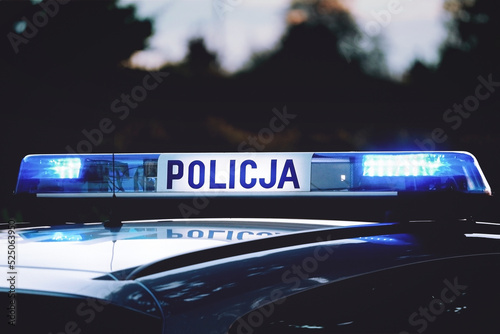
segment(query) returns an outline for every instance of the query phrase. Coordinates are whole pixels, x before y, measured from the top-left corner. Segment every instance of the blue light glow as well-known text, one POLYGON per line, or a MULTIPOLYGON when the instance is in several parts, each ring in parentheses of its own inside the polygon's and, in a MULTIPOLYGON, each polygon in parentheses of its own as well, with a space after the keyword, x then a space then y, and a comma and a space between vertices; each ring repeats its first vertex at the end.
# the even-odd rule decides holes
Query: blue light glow
POLYGON ((55 232, 51 240, 54 241, 79 241, 83 240, 82 236, 79 234, 66 234, 62 232, 55 232))
POLYGON ((403 154, 399 155, 393 154, 368 154, 363 156, 363 176, 377 177, 388 176, 434 176, 447 165, 442 161, 442 155, 438 154, 422 154, 403 154))
POLYGON ((392 245, 397 246, 401 245, 405 245, 414 242, 411 240, 413 240, 409 235, 401 234, 398 234, 390 236, 386 235, 372 236, 364 237, 360 237, 357 239, 363 240, 367 242, 375 244, 392 245))
POLYGON ((80 158, 61 158, 59 159, 52 159, 48 161, 49 166, 52 166, 46 169, 48 178, 49 177, 64 179, 72 179, 79 178, 80 174, 81 166, 81 162, 80 158))

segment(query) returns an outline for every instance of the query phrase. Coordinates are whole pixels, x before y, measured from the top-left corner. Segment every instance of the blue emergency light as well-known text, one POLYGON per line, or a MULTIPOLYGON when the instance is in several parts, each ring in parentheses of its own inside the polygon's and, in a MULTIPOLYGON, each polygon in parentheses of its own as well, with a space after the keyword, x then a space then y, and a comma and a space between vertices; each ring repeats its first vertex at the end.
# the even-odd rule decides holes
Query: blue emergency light
POLYGON ((208 196, 287 196, 291 195, 330 196, 372 195, 393 196, 401 192, 427 192, 450 191, 468 193, 491 194, 490 188, 474 156, 466 152, 435 152, 334 152, 314 153, 310 152, 290 153, 179 153, 28 155, 22 160, 15 194, 30 193, 38 196, 109 197, 113 196, 132 197, 175 197, 203 195, 208 196))

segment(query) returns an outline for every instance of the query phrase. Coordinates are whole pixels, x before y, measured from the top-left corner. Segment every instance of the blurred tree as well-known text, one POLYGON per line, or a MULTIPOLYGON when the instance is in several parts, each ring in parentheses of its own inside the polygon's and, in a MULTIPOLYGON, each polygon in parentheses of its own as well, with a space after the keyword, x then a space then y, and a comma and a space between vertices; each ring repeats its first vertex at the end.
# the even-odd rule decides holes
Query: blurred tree
POLYGON ((202 38, 196 38, 189 41, 188 47, 189 51, 185 59, 184 65, 186 66, 191 75, 201 75, 215 74, 220 72, 220 66, 215 53, 208 51, 202 38))
MULTIPOLYGON (((385 73, 385 60, 377 46, 378 40, 361 33, 349 11, 338 0, 297 0, 292 3, 287 16, 287 28, 279 43, 274 49, 255 55, 245 71, 240 72, 233 80, 239 91, 230 87, 225 91, 227 96, 238 96, 240 103, 240 126, 253 131, 258 130, 257 123, 252 129, 248 126, 257 119, 268 120, 273 116, 269 114, 270 106, 290 105, 289 112, 296 116, 290 124, 290 130, 297 126, 300 149, 317 149, 321 147, 328 150, 361 149, 363 144, 370 140, 373 145, 383 135, 384 145, 389 132, 395 129, 401 119, 407 117, 396 104, 403 98, 399 85, 381 74, 385 73), (358 135, 366 126, 373 130, 366 136, 367 140, 360 140, 358 135), (252 105, 257 100, 267 103, 256 108, 252 105), (375 125, 383 123, 387 126, 379 132, 375 125), (363 44, 366 38, 370 38, 369 45, 363 44)), ((234 117, 229 120, 235 125, 238 120, 234 117)), ((261 120, 260 127, 265 123, 261 120)))
POLYGON ((442 53, 442 59, 439 69, 445 75, 454 79, 462 77, 475 77, 480 74, 493 73, 499 73, 500 66, 499 62, 500 56, 500 11, 498 11, 498 5, 495 1, 481 0, 448 0, 444 5, 452 19, 449 24, 450 34, 442 53), (466 62, 467 66, 463 66, 466 62))
POLYGON ((282 40, 280 49, 255 56, 251 65, 255 67, 267 63, 273 66, 282 64, 283 66, 294 62, 302 62, 301 68, 305 71, 310 71, 313 66, 321 72, 334 68, 347 72, 361 69, 373 75, 383 75, 387 74, 384 57, 378 46, 378 38, 364 35, 359 29, 347 8, 343 6, 342 2, 337 0, 294 0, 287 16, 288 29, 282 40))
MULTIPOLYGON (((61 152, 67 144, 73 144, 82 139, 82 130, 96 127, 109 109, 110 102, 124 90, 121 85, 127 81, 121 70, 120 64, 134 52, 143 49, 152 31, 151 22, 136 20, 134 7, 119 7, 116 0, 50 0, 36 1, 20 0, 16 1, 0 1, 0 89, 2 100, 0 144, 2 160, 7 161, 0 186, 0 200, 14 188, 19 160, 26 154, 40 152, 61 152)), ((128 92, 132 86, 127 83, 128 92)))
MULTIPOLYGON (((5 93, 4 105, 9 112, 2 116, 23 121, 24 126, 28 126, 30 120, 53 120, 50 126, 56 128, 60 134, 71 129, 81 131, 81 127, 98 115, 102 115, 102 104, 109 104, 110 93, 116 95, 121 91, 122 78, 117 78, 121 62, 129 58, 132 53, 143 48, 152 30, 150 21, 137 21, 133 7, 120 8, 115 0, 86 1, 82 0, 60 0, 26 1, 0 1, 0 35, 5 36, 0 43, 0 90, 5 93)), ((51 135, 47 139, 58 140, 51 135)), ((32 133, 39 133, 40 129, 32 133)))
POLYGON ((500 78, 500 35, 500 12, 495 1, 483 0, 446 0, 444 5, 448 18, 448 37, 441 47, 441 60, 435 69, 428 68, 426 72, 423 68, 423 64, 416 63, 414 68, 409 73, 409 80, 417 84, 430 85, 436 88, 439 94, 451 97, 458 94, 468 94, 478 76, 492 74, 495 78, 500 78))
MULTIPOLYGON (((0 1, 0 34, 5 37, 0 44, 0 86, 4 92, 9 92, 8 100, 12 101, 12 107, 21 107, 20 103, 29 93, 39 106, 46 102, 46 106, 60 103, 62 99, 69 98, 83 104, 91 104, 91 100, 81 97, 91 95, 97 99, 101 96, 104 88, 109 88, 115 72, 122 61, 127 59, 135 51, 144 48, 146 41, 152 30, 150 21, 136 21, 133 7, 119 8, 115 0, 86 1, 82 0, 63 0, 25 1, 0 1)), ((25 109, 22 114, 29 115, 29 110, 25 109)), ((65 113, 72 112, 68 108, 65 113)))
POLYGON ((60 0, 28 1, 1 1, 0 6, 0 17, 2 36, 7 36, 0 45, 0 56, 3 62, 12 66, 27 67, 37 72, 53 72, 65 66, 70 66, 80 74, 87 74, 89 70, 94 73, 103 69, 116 67, 122 61, 128 58, 134 51, 144 49, 146 39, 151 33, 151 23, 147 21, 138 21, 135 17, 135 11, 133 7, 118 8, 116 0, 101 0, 95 1, 73 0, 60 0))

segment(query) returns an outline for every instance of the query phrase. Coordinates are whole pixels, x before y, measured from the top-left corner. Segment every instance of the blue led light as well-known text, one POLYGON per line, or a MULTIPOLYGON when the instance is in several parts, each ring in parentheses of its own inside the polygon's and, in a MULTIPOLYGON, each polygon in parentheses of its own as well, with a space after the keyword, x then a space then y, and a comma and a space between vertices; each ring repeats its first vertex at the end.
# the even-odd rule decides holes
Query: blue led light
POLYGON ((446 163, 442 161, 443 156, 439 154, 430 154, 422 153, 420 154, 370 154, 364 155, 362 163, 363 167, 363 176, 377 177, 388 176, 434 176, 447 167, 446 163))
POLYGON ((58 159, 52 159, 48 161, 49 166, 46 170, 47 172, 46 176, 50 178, 72 179, 79 178, 80 174, 81 166, 81 162, 80 158, 62 158, 58 159))

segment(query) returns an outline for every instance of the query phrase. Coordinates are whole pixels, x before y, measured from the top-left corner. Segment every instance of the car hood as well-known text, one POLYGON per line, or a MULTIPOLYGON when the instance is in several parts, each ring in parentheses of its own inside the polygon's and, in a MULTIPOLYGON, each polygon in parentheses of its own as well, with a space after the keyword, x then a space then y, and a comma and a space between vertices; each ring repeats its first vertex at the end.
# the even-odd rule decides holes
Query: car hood
MULTIPOLYGON (((5 261, 0 266, 15 279, 15 293, 44 294, 67 296, 82 296, 101 299, 148 313, 154 312, 157 316, 158 308, 153 311, 143 305, 152 305, 151 296, 144 290, 144 286, 136 281, 124 278, 137 267, 181 255, 225 245, 301 231, 371 224, 360 222, 276 219, 210 219, 188 220, 182 219, 126 222, 119 228, 108 228, 100 223, 74 224, 41 227, 23 228, 16 226, 15 243, 10 248, 14 249, 15 262, 10 268, 5 261)), ((0 248, 7 249, 10 244, 12 230, 0 230, 0 248)), ((0 292, 12 290, 7 280, 1 280, 0 285, 0 292)))
MULTIPOLYGON (((16 246, 18 255, 16 261, 16 268, 34 268, 60 270, 93 272, 99 275, 128 269, 177 255, 238 242, 298 231, 336 226, 340 227, 365 224, 360 222, 299 220, 281 220, 216 219, 212 220, 166 220, 126 222, 121 228, 106 228, 102 223, 73 224, 53 227, 22 228, 17 230, 16 246)), ((3 249, 7 247, 7 231, 1 231, 0 236, 0 244, 3 249)))

